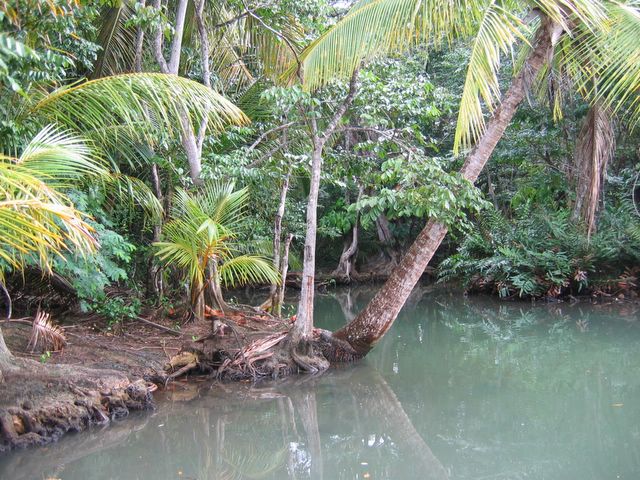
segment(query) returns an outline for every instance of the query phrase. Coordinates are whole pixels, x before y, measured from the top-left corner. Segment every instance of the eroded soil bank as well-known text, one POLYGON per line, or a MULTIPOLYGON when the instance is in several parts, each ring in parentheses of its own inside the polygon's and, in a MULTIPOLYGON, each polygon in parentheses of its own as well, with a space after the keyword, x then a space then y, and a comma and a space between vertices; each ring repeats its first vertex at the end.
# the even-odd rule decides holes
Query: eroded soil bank
POLYGON ((92 425, 109 423, 113 419, 124 417, 131 411, 154 408, 152 392, 178 376, 191 372, 198 373, 214 372, 215 363, 220 365, 256 340, 287 329, 290 321, 247 312, 243 314, 228 313, 222 326, 212 318, 202 321, 191 321, 181 325, 173 319, 154 319, 154 323, 161 324, 165 330, 140 321, 132 321, 118 327, 116 332, 106 330, 99 321, 83 320, 65 328, 67 344, 63 351, 45 355, 28 353, 29 325, 22 323, 3 322, 2 326, 8 346, 15 356, 15 368, 4 372, 4 382, 0 384, 0 452, 37 445, 42 445, 56 440, 65 433, 81 431, 92 425), (206 349, 209 363, 200 365, 198 358, 206 349), (217 333, 211 333, 215 325, 217 333), (198 351, 199 356, 189 353, 198 351))

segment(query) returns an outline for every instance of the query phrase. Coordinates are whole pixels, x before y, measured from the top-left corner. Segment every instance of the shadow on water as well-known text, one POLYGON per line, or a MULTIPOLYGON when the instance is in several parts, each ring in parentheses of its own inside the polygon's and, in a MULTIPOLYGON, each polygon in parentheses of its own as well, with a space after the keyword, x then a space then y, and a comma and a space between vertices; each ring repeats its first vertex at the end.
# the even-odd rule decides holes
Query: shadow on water
MULTIPOLYGON (((107 428, 64 438, 57 444, 0 458, 0 478, 12 480, 58 478, 63 480, 108 479, 439 479, 640 479, 640 318, 638 305, 536 305, 498 302, 484 298, 465 298, 446 290, 417 290, 394 327, 364 362, 331 371, 319 377, 297 377, 259 384, 177 383, 160 395, 158 411, 118 422, 107 428)), ((370 289, 340 289, 318 298, 317 313, 319 326, 332 329, 340 326, 364 306, 373 293, 370 289)))

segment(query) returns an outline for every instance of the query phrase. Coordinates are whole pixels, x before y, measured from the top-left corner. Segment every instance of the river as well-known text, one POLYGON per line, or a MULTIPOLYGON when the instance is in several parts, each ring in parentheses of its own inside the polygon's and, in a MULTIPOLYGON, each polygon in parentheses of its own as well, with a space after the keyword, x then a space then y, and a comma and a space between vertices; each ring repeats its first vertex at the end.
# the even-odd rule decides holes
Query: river
MULTIPOLYGON (((314 377, 297 377, 261 385, 175 382, 170 390, 159 393, 157 411, 137 414, 104 428, 68 435, 57 443, 44 448, 12 453, 0 458, 0 480, 215 479, 541 479, 640 479, 640 304, 592 305, 588 302, 551 304, 496 301, 485 297, 467 297, 445 290, 419 289, 414 294, 391 330, 365 361, 314 377)), ((365 305, 372 291, 361 289, 341 289, 317 297, 317 325, 334 329, 365 305)))

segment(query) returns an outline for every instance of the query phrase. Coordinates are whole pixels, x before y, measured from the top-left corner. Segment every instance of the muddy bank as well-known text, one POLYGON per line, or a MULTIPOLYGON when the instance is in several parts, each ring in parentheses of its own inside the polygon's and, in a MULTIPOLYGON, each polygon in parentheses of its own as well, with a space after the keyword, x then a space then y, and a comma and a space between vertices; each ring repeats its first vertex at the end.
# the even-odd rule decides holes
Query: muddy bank
POLYGON ((2 328, 9 348, 15 355, 15 368, 4 371, 4 382, 0 383, 0 452, 37 445, 43 445, 56 440, 68 432, 78 432, 92 425, 101 425, 126 416, 132 411, 154 408, 152 392, 158 388, 163 388, 167 381, 190 372, 196 373, 211 372, 211 365, 184 365, 179 362, 188 352, 201 350, 205 344, 211 358, 218 358, 222 362, 256 339, 288 328, 289 322, 246 313, 241 315, 229 314, 225 319, 224 327, 212 334, 212 320, 186 322, 182 325, 174 319, 154 320, 157 326, 141 321, 130 321, 111 330, 100 320, 76 320, 64 329, 67 341, 64 351, 52 352, 51 356, 28 353, 30 327, 24 323, 2 322, 2 328))
POLYGON ((166 378, 164 367, 169 351, 177 352, 179 347, 167 343, 180 341, 134 325, 128 325, 117 335, 100 331, 103 325, 81 324, 71 325, 66 329, 67 345, 63 351, 53 353, 49 356, 29 353, 27 347, 30 330, 26 324, 3 322, 2 326, 8 346, 15 356, 14 368, 4 371, 4 382, 0 384, 0 452, 53 442, 68 432, 78 432, 92 425, 101 425, 126 416, 132 411, 154 409, 152 393, 166 378))

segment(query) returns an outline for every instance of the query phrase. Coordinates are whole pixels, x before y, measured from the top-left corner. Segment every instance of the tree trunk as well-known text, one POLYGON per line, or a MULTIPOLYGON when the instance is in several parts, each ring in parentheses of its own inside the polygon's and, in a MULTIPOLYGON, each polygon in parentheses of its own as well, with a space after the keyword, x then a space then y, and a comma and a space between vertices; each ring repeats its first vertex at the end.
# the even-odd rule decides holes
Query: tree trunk
POLYGON ((352 74, 349 84, 348 92, 342 103, 336 111, 322 134, 319 132, 317 119, 311 116, 310 120, 313 149, 312 155, 310 191, 307 206, 307 221, 303 265, 303 271, 300 301, 299 301, 297 317, 293 327, 290 331, 289 338, 291 344, 295 346, 307 342, 310 338, 313 327, 313 312, 315 269, 315 254, 317 223, 317 205, 322 164, 322 157, 324 146, 334 132, 355 98, 357 90, 358 67, 352 74))
POLYGON ((608 163, 613 155, 615 147, 615 134, 611 119, 611 112, 599 103, 595 103, 589 111, 585 119, 577 140, 575 156, 576 196, 573 212, 573 219, 582 221, 587 228, 587 235, 590 236, 595 230, 595 221, 607 168, 608 163))
POLYGON ((200 283, 196 283, 191 285, 191 304, 193 312, 195 316, 198 320, 203 320, 205 317, 205 306, 204 285, 200 283))
POLYGON ((358 247, 358 219, 353 226, 349 236, 345 241, 343 249, 337 266, 331 274, 331 276, 344 282, 350 283, 352 275, 355 270, 355 257, 358 247))
MULTIPOLYGON (((168 62, 164 59, 163 46, 164 35, 162 29, 158 28, 154 41, 154 55, 162 73, 177 75, 179 70, 183 35, 188 0, 179 0, 176 6, 175 31, 171 46, 170 58, 168 62)), ((199 142, 190 119, 186 111, 181 111, 179 117, 182 132, 181 135, 181 141, 187 160, 189 167, 191 180, 196 184, 201 183, 200 177, 201 169, 201 154, 199 146, 199 142)), ((157 0, 153 3, 155 8, 161 8, 161 0, 157 0)))
MULTIPOLYGON (((280 192, 280 202, 275 217, 274 224, 273 253, 273 264, 275 268, 279 268, 281 263, 281 251, 282 229, 282 221, 284 216, 286 204, 286 200, 289 187, 291 169, 289 168, 283 180, 280 192)), ((270 302, 273 310, 278 301, 279 293, 278 284, 275 283, 271 285, 270 292, 270 302)), ((281 284, 283 285, 286 279, 286 278, 281 277, 281 284)))
MULTIPOLYGON (((3 372, 4 372, 12 368, 13 362, 13 356, 6 345, 1 328, 0 329, 0 384, 4 382, 3 372)), ((0 282, 0 289, 5 305, 5 315, 6 319, 10 319, 12 314, 12 303, 11 298, 3 282, 0 282)))
MULTIPOLYGON (((359 232, 359 211, 357 211, 354 225, 351 230, 350 235, 345 241, 338 265, 331 275, 335 278, 339 279, 347 283, 351 282, 351 278, 355 271, 355 256, 358 250, 359 232)), ((356 204, 360 201, 364 190, 363 186, 359 186, 356 204)))
POLYGON ((311 337, 313 326, 313 313, 315 269, 315 257, 317 222, 317 206, 322 164, 322 154, 323 144, 316 139, 312 156, 310 189, 307 207, 307 216, 302 279, 300 299, 298 307, 296 322, 291 330, 291 339, 294 344, 311 337))
POLYGON ((291 243, 294 237, 293 234, 289 234, 285 241, 282 258, 281 260, 280 273, 281 282, 277 289, 277 297, 273 305, 272 311, 275 316, 279 317, 281 314, 282 307, 284 303, 284 297, 286 286, 286 280, 289 264, 289 252, 291 243))
MULTIPOLYGON (((389 221, 383 212, 377 217, 375 222, 378 239, 382 247, 381 256, 384 257, 385 262, 392 268, 398 265, 399 261, 399 254, 395 249, 393 235, 390 230, 389 221)), ((385 266, 385 272, 388 271, 385 266)))
POLYGON ((218 265, 216 260, 212 260, 209 264, 209 284, 212 300, 216 307, 223 312, 229 309, 228 305, 225 301, 223 296, 219 278, 218 269, 218 265))
MULTIPOLYGON (((346 340, 360 357, 365 356, 390 328, 447 232, 446 225, 430 219, 400 263, 393 271, 389 279, 363 311, 351 322, 332 335, 339 340, 346 340)), ((495 111, 487 125, 486 129, 468 156, 461 170, 463 177, 473 183, 485 165, 525 96, 529 82, 552 57, 555 44, 562 33, 562 28, 543 15, 534 46, 525 62, 521 71, 513 80, 511 86, 503 96, 501 104, 495 111)))

